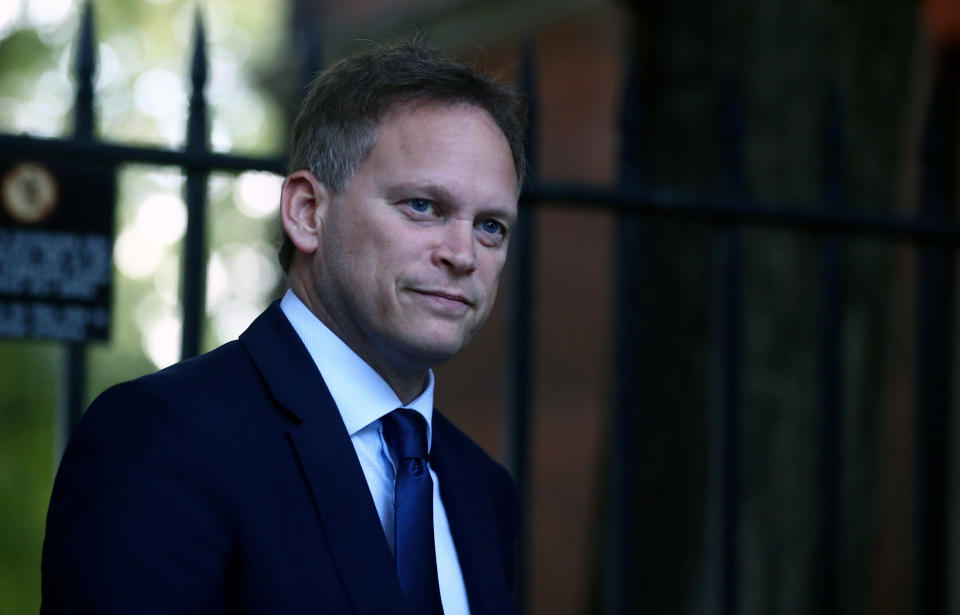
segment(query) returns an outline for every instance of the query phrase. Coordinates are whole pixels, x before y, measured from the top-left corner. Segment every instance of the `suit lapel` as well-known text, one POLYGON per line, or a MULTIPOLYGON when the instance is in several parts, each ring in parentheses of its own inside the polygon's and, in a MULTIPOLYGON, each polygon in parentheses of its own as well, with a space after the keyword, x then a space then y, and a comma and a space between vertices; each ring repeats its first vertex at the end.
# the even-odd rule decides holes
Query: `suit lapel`
POLYGON ((361 467, 341 417, 311 358, 275 301, 240 337, 278 404, 292 415, 299 424, 291 428, 288 433, 291 444, 298 458, 322 524, 328 547, 344 585, 357 612, 396 615, 404 602, 392 559, 361 467))
POLYGON ((404 602, 392 559, 368 488, 354 450, 341 421, 339 426, 331 425, 332 421, 321 420, 320 413, 289 432, 319 513, 330 551, 357 612, 395 615, 404 602), (343 437, 331 437, 331 428, 341 431, 343 437))
POLYGON ((451 445, 445 433, 449 427, 443 423, 444 418, 434 413, 434 435, 431 453, 431 464, 437 474, 442 498, 466 586, 471 615, 504 615, 516 613, 516 608, 502 568, 503 556, 500 550, 502 541, 495 526, 496 513, 487 495, 477 488, 481 484, 470 466, 451 445))

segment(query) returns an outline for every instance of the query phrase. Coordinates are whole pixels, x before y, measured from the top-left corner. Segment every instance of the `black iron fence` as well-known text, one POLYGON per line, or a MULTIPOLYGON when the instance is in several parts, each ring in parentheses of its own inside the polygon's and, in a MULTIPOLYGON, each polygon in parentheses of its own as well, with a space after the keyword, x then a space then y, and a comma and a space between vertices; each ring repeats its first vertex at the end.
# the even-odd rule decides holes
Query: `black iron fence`
MULTIPOLYGON (((845 278, 847 241, 865 236, 892 244, 911 244, 917 252, 915 302, 916 354, 912 362, 916 377, 915 492, 903 495, 914 502, 913 556, 902 570, 912 571, 911 613, 948 613, 950 458, 955 290, 954 261, 960 241, 960 228, 946 204, 950 163, 945 142, 953 92, 938 84, 928 113, 923 142, 919 214, 915 218, 849 209, 843 195, 845 126, 838 92, 832 89, 825 104, 820 204, 760 202, 746 195, 743 157, 744 125, 738 89, 729 89, 722 117, 718 117, 725 167, 719 193, 707 195, 660 189, 644 184, 642 129, 644 109, 636 66, 627 77, 622 102, 619 185, 605 188, 540 181, 534 168, 521 200, 526 225, 514 257, 518 273, 513 298, 511 423, 513 431, 512 466, 524 492, 528 492, 527 460, 529 425, 532 328, 530 315, 536 209, 544 205, 596 208, 616 214, 616 250, 613 405, 610 412, 611 488, 608 494, 607 545, 611 552, 606 613, 643 613, 644 597, 636 592, 638 563, 645 555, 638 547, 638 527, 630 493, 636 486, 636 416, 646 406, 635 382, 644 346, 645 305, 641 298, 646 266, 640 255, 647 221, 668 219, 698 224, 716 230, 715 275, 720 287, 716 307, 718 332, 714 371, 720 376, 716 402, 721 416, 709 434, 713 500, 708 505, 714 540, 707 548, 708 577, 714 580, 707 601, 709 612, 725 615, 740 612, 738 509, 740 501, 743 340, 746 332, 741 230, 764 228, 811 236, 820 242, 818 398, 821 415, 817 477, 819 487, 816 541, 817 614, 841 613, 840 587, 841 479, 845 461, 842 444, 843 323, 848 282, 845 278)), ((526 53, 521 80, 534 105, 532 127, 536 124, 533 56, 526 53)), ((530 153, 536 159, 536 133, 530 132, 530 153)))
MULTIPOLYGON (((83 13, 77 47, 75 68, 76 94, 73 109, 73 134, 71 139, 44 139, 21 135, 0 135, 0 150, 22 158, 45 160, 55 159, 80 160, 114 166, 135 163, 181 167, 185 177, 185 200, 187 211, 187 225, 183 242, 181 297, 183 316, 181 354, 184 359, 199 353, 205 301, 207 180, 213 171, 241 172, 251 170, 269 171, 279 174, 284 173, 285 163, 283 157, 263 158, 217 153, 210 150, 208 111, 204 91, 208 76, 205 29, 199 12, 195 20, 190 71, 191 84, 185 146, 182 151, 102 142, 95 138, 95 101, 93 84, 96 64, 93 8, 87 3, 83 13)), ((86 367, 85 351, 83 342, 71 342, 66 345, 64 367, 61 421, 65 422, 60 431, 70 433, 84 410, 86 367)))
MULTIPOLYGON (((918 248, 917 328, 917 516, 914 582, 914 613, 946 613, 947 527, 945 486, 948 463, 947 417, 950 402, 949 369, 952 296, 951 261, 960 245, 960 226, 943 214, 939 181, 931 175, 942 167, 942 147, 933 112, 926 146, 923 210, 917 218, 872 214, 846 208, 841 192, 843 125, 836 94, 829 100, 824 145, 823 196, 820 207, 757 202, 745 196, 742 157, 743 123, 736 91, 732 91, 722 123, 727 172, 724 192, 707 196, 658 189, 644 184, 640 140, 643 104, 634 70, 624 89, 620 183, 607 188, 542 181, 537 175, 537 101, 532 46, 524 50, 520 82, 532 105, 529 131, 530 175, 521 198, 520 221, 513 236, 513 268, 509 332, 507 458, 524 498, 530 491, 529 458, 535 358, 533 351, 536 212, 542 206, 598 208, 616 215, 617 273, 615 280, 616 338, 613 405, 609 417, 613 458, 607 536, 612 552, 609 613, 631 612, 644 600, 630 587, 639 559, 629 493, 634 483, 633 450, 634 418, 643 401, 633 382, 644 335, 641 294, 645 265, 637 255, 648 219, 672 219, 699 223, 717 230, 716 275, 722 287, 717 306, 720 330, 715 370, 721 375, 718 404, 723 418, 710 435, 716 497, 709 506, 717 537, 709 547, 710 573, 717 581, 708 602, 713 613, 737 613, 738 481, 741 449, 739 440, 744 322, 742 279, 741 229, 767 227, 816 236, 821 243, 819 324, 821 333, 819 378, 822 418, 819 568, 823 584, 822 615, 837 612, 839 505, 838 468, 842 466, 840 384, 843 380, 840 340, 846 283, 843 275, 846 242, 857 235, 912 244, 918 248)), ((198 354, 205 299, 207 179, 212 171, 262 170, 283 174, 284 157, 250 157, 211 152, 209 145, 207 108, 203 92, 207 79, 206 44, 202 20, 197 15, 193 44, 190 99, 185 148, 174 150, 100 142, 94 137, 94 95, 95 43, 92 13, 88 5, 83 16, 77 51, 73 136, 67 140, 0 134, 0 150, 33 159, 81 159, 117 165, 137 163, 180 167, 186 177, 185 194, 188 216, 182 259, 182 357, 198 354)), ((86 367, 83 343, 68 343, 64 365, 64 428, 68 433, 82 413, 86 367)), ((524 603, 524 574, 537 564, 521 554, 520 602, 524 603)), ((316 66, 317 41, 311 38, 307 66, 316 66)))

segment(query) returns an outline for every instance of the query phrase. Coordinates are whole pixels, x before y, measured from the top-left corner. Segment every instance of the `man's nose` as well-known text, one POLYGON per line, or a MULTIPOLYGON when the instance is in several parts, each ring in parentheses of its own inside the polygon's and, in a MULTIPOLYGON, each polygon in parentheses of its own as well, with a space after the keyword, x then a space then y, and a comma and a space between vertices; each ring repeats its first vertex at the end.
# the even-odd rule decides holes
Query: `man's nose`
POLYGON ((435 253, 436 264, 449 269, 458 275, 465 275, 473 272, 477 267, 476 251, 473 224, 468 221, 458 221, 444 225, 440 243, 435 253))

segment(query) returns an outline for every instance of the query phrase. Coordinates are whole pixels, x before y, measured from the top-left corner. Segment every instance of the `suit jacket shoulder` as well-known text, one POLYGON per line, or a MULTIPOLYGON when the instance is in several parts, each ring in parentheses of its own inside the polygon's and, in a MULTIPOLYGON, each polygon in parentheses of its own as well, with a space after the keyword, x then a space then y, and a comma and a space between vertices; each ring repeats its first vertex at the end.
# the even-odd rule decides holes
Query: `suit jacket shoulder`
POLYGON ((310 357, 275 304, 248 329, 255 342, 237 341, 161 371, 108 389, 88 408, 67 448, 56 478, 48 514, 42 562, 42 613, 266 613, 313 612, 350 613, 357 610, 357 600, 368 612, 396 613, 397 582, 383 573, 364 585, 365 595, 355 599, 342 580, 343 560, 389 561, 389 553, 344 426, 310 357), (350 519, 364 536, 349 553, 336 552, 328 539, 341 519, 350 519), (356 487, 344 492, 308 480, 322 473, 337 474, 356 487), (320 469, 303 461, 310 450, 336 451, 320 469), (326 506, 327 516, 318 514, 318 506, 326 506))
POLYGON ((196 612, 222 612, 222 598, 215 588, 225 586, 232 545, 227 519, 229 484, 221 480, 228 473, 222 443, 227 434, 217 426, 228 421, 229 394, 218 400, 210 388, 226 373, 243 374, 245 361, 230 346, 192 362, 110 388, 98 397, 87 411, 68 445, 56 479, 48 513, 42 565, 43 612, 133 612, 143 608, 142 596, 157 596, 155 604, 196 612))
MULTIPOLYGON (((312 359, 275 303, 235 342, 153 374, 107 389, 89 408, 67 448, 55 482, 48 515, 42 563, 42 613, 374 613, 396 615, 404 612, 402 593, 375 508, 346 429, 312 359)), ((437 412, 434 443, 438 476, 474 615, 515 613, 510 594, 515 533, 512 486, 508 473, 437 412)))

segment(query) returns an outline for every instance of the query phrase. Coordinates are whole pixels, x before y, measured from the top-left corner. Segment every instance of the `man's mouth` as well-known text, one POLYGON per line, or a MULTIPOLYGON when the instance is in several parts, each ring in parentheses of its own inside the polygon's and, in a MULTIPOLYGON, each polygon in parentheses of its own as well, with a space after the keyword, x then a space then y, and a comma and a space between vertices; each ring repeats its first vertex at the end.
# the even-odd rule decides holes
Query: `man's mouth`
POLYGON ((470 307, 474 307, 474 302, 463 295, 455 292, 441 290, 425 289, 420 289, 414 288, 410 291, 422 295, 429 296, 456 302, 462 303, 470 307))

